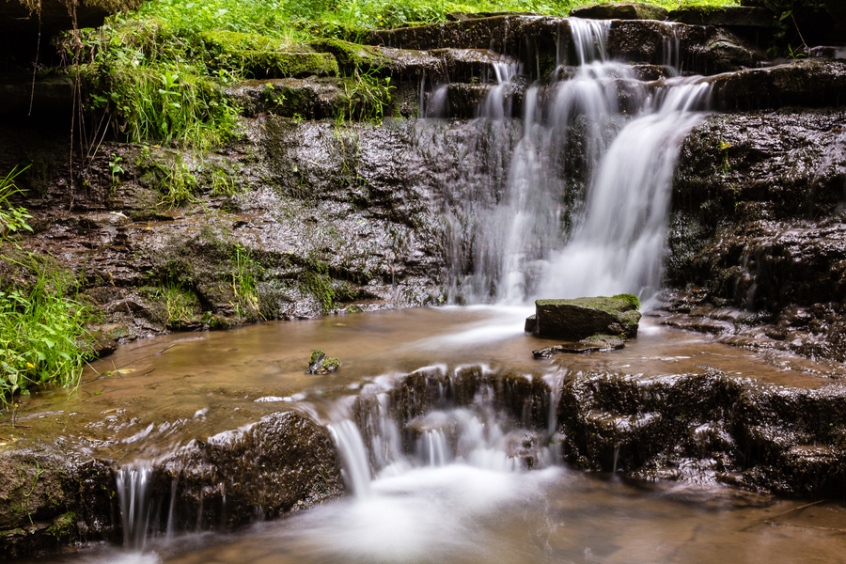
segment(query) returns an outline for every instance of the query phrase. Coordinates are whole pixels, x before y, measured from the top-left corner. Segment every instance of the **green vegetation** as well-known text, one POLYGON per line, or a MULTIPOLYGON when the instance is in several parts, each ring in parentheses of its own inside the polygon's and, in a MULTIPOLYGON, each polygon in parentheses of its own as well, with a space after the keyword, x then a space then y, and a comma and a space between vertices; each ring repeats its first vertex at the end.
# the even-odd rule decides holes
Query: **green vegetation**
POLYGON ((233 267, 231 278, 231 285, 235 300, 233 304, 237 316, 249 319, 258 319, 263 318, 260 310, 257 286, 257 278, 262 267, 252 258, 251 252, 240 245, 236 245, 232 259, 233 267))
POLYGON ((71 388, 78 383, 82 366, 92 353, 91 338, 86 329, 92 313, 77 297, 78 282, 72 274, 60 268, 52 259, 22 250, 13 237, 21 231, 32 231, 27 221, 31 217, 24 208, 11 204, 9 198, 19 192, 14 182, 16 176, 21 172, 15 169, 0 179, 0 243, 3 247, 0 263, 2 270, 0 278, 0 405, 6 405, 16 393, 28 393, 31 388, 56 384, 71 388))
MULTIPOLYGON (((226 87, 241 79, 308 76, 343 76, 348 103, 339 119, 382 119, 391 103, 391 79, 380 75, 381 56, 372 49, 357 45, 375 30, 413 24, 445 21, 451 12, 531 12, 562 16, 587 0, 469 0, 453 2, 444 0, 212 0, 201 2, 190 0, 153 0, 143 3, 137 11, 112 16, 102 28, 81 30, 68 35, 63 46, 88 92, 84 108, 107 118, 88 121, 107 124, 117 136, 131 142, 203 149, 215 148, 237 135, 237 108, 225 94, 226 87)), ((656 4, 671 8, 696 5, 716 6, 736 4, 735 0, 651 0, 656 4)))

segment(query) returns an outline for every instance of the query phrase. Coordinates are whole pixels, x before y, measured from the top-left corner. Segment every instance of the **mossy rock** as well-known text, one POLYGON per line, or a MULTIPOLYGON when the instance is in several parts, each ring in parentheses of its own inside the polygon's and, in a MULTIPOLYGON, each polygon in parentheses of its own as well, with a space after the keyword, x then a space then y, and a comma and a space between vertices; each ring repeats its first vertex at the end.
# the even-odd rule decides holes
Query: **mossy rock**
POLYGON ((612 19, 635 20, 666 20, 668 12, 665 8, 648 4, 633 2, 612 2, 610 3, 600 3, 590 4, 574 8, 570 13, 571 17, 591 19, 612 19))
POLYGON ((331 53, 319 53, 306 46, 290 46, 284 41, 255 34, 219 31, 200 33, 198 38, 209 59, 208 63, 214 67, 241 71, 257 78, 275 78, 317 76, 337 76, 339 72, 338 62, 331 53))
POLYGON ((352 74, 356 70, 365 72, 374 71, 380 74, 390 74, 391 58, 380 52, 379 48, 354 43, 334 38, 326 38, 308 44, 315 52, 330 54, 335 58, 342 72, 346 75, 352 74))
POLYGON ((637 297, 629 294, 623 294, 610 297, 586 297, 574 299, 548 300, 536 300, 536 315, 527 319, 526 328, 539 337, 560 339, 570 341, 579 341, 597 334, 619 336, 630 338, 636 337, 640 315, 639 309, 640 303, 637 297))

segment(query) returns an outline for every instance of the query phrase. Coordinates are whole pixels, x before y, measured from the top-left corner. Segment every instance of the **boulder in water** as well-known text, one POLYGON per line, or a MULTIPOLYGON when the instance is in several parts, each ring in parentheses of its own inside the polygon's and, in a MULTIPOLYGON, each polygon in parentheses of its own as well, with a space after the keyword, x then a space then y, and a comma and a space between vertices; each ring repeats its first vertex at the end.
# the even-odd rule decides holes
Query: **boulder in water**
POLYGON ((638 310, 640 303, 636 296, 626 294, 609 297, 584 297, 575 299, 543 300, 536 300, 536 315, 527 319, 526 330, 540 337, 561 339, 571 341, 579 341, 598 334, 617 335, 627 338, 636 338, 639 320, 641 315, 638 310))
POLYGON ((339 359, 333 357, 329 357, 324 351, 317 349, 312 352, 309 363, 308 374, 319 375, 323 375, 336 372, 340 368, 341 364, 339 359))
POLYGON ((668 13, 667 9, 657 6, 635 2, 613 2, 615 3, 590 4, 574 8, 570 13, 570 17, 576 17, 588 19, 611 19, 634 20, 666 20, 668 13))

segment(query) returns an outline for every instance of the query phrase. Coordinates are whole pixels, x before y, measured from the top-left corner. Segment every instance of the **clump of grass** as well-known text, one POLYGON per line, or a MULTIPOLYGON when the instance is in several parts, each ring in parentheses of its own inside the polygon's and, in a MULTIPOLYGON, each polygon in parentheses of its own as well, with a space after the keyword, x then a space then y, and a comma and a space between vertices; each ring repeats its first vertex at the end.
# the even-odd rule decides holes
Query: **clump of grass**
POLYGON ((163 207, 172 208, 189 204, 196 201, 195 193, 200 183, 180 152, 156 150, 144 145, 138 157, 136 164, 142 173, 142 178, 153 188, 157 189, 162 195, 158 205, 163 207))
POLYGON ((260 274, 261 268, 249 251, 240 245, 236 245, 233 252, 232 261, 231 286, 234 296, 233 306, 236 311, 236 315, 249 319, 263 319, 260 309, 257 279, 260 274))
POLYGON ((176 285, 172 284, 161 288, 160 295, 165 307, 166 321, 166 326, 172 328, 179 328, 182 324, 190 322, 196 316, 199 305, 199 301, 194 293, 184 289, 176 285))
POLYGON ((24 208, 11 204, 8 199, 19 191, 14 181, 20 171, 14 170, 0 179, 0 223, 3 227, 0 239, 3 249, 0 261, 4 275, 0 281, 0 378, 0 405, 6 405, 16 393, 29 393, 32 388, 56 385, 72 388, 78 384, 84 362, 93 355, 92 339, 86 328, 92 316, 91 310, 78 299, 78 282, 72 274, 60 268, 52 259, 22 250, 14 239, 15 235, 23 231, 32 231, 27 221, 31 217, 24 208))

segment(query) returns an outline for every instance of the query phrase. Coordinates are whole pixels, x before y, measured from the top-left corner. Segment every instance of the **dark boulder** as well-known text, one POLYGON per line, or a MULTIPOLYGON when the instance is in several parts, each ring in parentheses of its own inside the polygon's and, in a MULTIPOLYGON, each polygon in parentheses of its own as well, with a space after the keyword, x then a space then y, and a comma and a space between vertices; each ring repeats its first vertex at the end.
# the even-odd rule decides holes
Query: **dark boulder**
POLYGON ((686 6, 672 11, 668 15, 669 20, 682 23, 696 25, 706 25, 726 27, 757 28, 770 28, 774 22, 773 12, 761 7, 727 6, 718 8, 699 6, 686 6))

